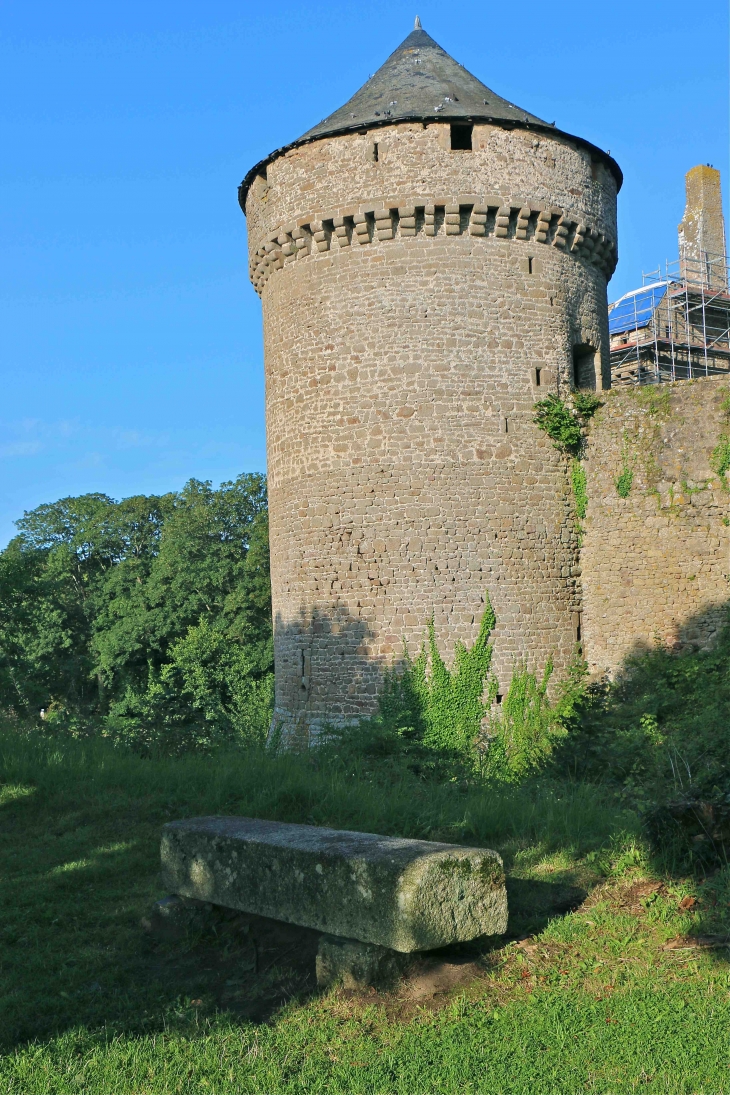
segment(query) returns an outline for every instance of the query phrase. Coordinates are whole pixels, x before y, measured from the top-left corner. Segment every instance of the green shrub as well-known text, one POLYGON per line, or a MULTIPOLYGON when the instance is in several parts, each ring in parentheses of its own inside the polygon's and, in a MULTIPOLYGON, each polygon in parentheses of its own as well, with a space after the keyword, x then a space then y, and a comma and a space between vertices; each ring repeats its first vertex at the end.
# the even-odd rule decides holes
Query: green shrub
POLYGON ((534 407, 535 413, 533 422, 552 439, 559 450, 574 456, 579 456, 583 446, 583 428, 601 405, 599 398, 591 391, 577 391, 572 394, 572 407, 552 393, 543 400, 537 402, 534 407))
POLYGON ((578 390, 573 393, 573 403, 577 412, 584 422, 593 417, 602 404, 600 399, 594 392, 585 390, 578 390))
POLYGON ((553 663, 550 659, 540 680, 523 666, 518 666, 514 672, 507 692, 501 704, 490 711, 487 734, 488 744, 483 763, 483 771, 487 778, 504 782, 520 782, 527 776, 543 767, 553 751, 557 742, 566 736, 574 720, 576 707, 582 695, 585 670, 583 662, 576 659, 558 690, 555 700, 551 702, 548 696, 548 685, 553 672, 553 663))
POLYGON ((412 661, 405 652, 400 671, 388 675, 380 702, 381 715, 392 724, 395 719, 428 749, 450 755, 468 757, 474 754, 482 720, 485 716, 490 698, 496 691, 496 682, 489 677, 493 650, 489 640, 496 621, 488 596, 475 644, 469 650, 462 642, 456 645, 453 669, 449 670, 438 649, 433 618, 427 624, 427 639, 416 659, 412 661))
POLYGON ((516 669, 502 705, 495 705, 498 683, 491 673, 492 645, 488 642, 496 621, 488 597, 478 636, 471 650, 457 643, 453 670, 448 670, 438 649, 433 619, 428 623, 427 640, 417 658, 411 659, 405 650, 400 666, 387 673, 379 701, 378 716, 343 731, 329 731, 328 742, 335 743, 338 757, 364 758, 397 766, 402 763, 425 778, 476 778, 502 782, 518 782, 542 766, 552 751, 554 742, 565 733, 582 685, 582 670, 576 665, 558 690, 556 702, 551 702, 546 692, 554 669, 550 661, 540 682, 522 666, 516 669))
POLYGON ((561 745, 556 758, 557 770, 574 778, 610 784, 627 804, 640 812, 656 846, 668 854, 678 855, 684 863, 726 863, 730 852, 730 628, 726 627, 712 650, 675 655, 659 647, 629 662, 621 680, 589 689, 579 707, 576 728, 561 745))

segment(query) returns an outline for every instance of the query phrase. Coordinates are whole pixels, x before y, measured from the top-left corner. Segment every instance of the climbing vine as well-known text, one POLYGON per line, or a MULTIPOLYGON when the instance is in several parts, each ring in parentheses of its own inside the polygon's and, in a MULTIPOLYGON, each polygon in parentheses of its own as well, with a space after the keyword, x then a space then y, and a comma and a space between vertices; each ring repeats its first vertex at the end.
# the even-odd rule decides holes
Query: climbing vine
POLYGON ((628 497, 631 491, 633 484, 634 473, 632 468, 624 464, 621 472, 615 481, 616 490, 619 496, 624 499, 628 497))
POLYGON ((497 680, 491 672, 493 645, 489 642, 496 620, 488 595, 477 638, 471 649, 457 642, 452 670, 447 667, 437 646, 434 618, 428 622, 426 640, 415 660, 404 651, 402 664, 388 673, 378 702, 382 728, 437 756, 454 759, 485 777, 501 781, 514 781, 540 765, 549 755, 556 740, 564 734, 583 686, 583 662, 575 661, 552 703, 546 692, 554 669, 550 658, 541 679, 521 665, 515 669, 507 692, 500 705, 497 680))
MULTIPOLYGON (((724 431, 721 435, 718 443, 712 451, 710 459, 711 466, 718 476, 724 490, 730 490, 726 474, 730 468, 730 435, 724 431)), ((724 397, 720 405, 726 421, 730 423, 730 390, 724 397)))
MULTIPOLYGON (((551 394, 535 404, 534 422, 553 440, 555 448, 572 458, 570 476, 578 522, 586 517, 588 499, 587 494, 587 479, 585 470, 581 464, 584 446, 585 427, 601 405, 600 399, 591 391, 577 391, 572 394, 572 406, 555 394, 551 394)), ((578 537, 582 538, 582 528, 578 524, 578 537)))
POLYGON ((587 494, 587 479, 585 469, 578 459, 574 459, 571 466, 571 481, 576 507, 576 514, 579 520, 583 520, 586 516, 588 499, 587 494))

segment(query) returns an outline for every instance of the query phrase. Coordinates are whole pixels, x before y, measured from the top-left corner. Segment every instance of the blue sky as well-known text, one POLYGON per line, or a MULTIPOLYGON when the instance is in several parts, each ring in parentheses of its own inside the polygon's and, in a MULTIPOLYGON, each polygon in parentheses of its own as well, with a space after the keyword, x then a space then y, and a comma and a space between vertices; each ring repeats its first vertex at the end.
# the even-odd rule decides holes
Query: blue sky
POLYGON ((676 254, 676 227, 683 211, 683 174, 698 162, 720 167, 728 198, 728 115, 727 6, 724 0, 597 3, 525 0, 513 6, 464 3, 258 4, 217 1, 2 2, 0 15, 0 546, 14 534, 13 520, 32 507, 65 495, 101 490, 115 497, 177 489, 190 477, 219 481, 265 466, 260 305, 247 279, 245 221, 236 202, 236 185, 255 160, 297 136, 343 103, 410 31, 417 11, 426 30, 459 61, 502 96, 612 152, 624 170, 625 184, 619 200, 619 267, 608 290, 612 300, 640 282, 641 272, 676 254))

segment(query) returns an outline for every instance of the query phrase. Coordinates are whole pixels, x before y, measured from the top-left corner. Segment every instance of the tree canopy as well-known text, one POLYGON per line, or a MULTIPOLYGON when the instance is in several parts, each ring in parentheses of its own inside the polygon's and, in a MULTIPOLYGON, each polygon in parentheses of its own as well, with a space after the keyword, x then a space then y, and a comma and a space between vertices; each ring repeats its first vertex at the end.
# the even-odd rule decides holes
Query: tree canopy
POLYGON ((273 686, 273 669, 266 485, 263 475, 244 474, 214 490, 211 483, 191 479, 181 491, 160 496, 134 496, 118 502, 103 494, 89 494, 41 505, 17 521, 18 534, 0 555, 0 706, 25 715, 43 712, 48 722, 71 729, 92 725, 101 733, 122 737, 145 748, 159 746, 175 750, 229 736, 262 736, 268 722, 273 686))

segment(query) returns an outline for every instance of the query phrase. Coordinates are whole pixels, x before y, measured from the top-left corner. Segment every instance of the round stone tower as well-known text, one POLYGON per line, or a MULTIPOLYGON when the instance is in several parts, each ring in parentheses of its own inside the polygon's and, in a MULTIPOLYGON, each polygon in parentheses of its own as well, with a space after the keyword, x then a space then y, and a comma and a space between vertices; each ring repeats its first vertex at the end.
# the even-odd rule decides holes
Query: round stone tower
POLYGON ((439 646, 448 660, 457 641, 473 642, 489 594, 497 616, 493 668, 504 691, 518 662, 540 671, 551 655, 558 673, 570 661, 580 637, 580 590, 575 512, 566 461, 533 423, 535 400, 576 387, 610 386, 606 285, 616 264, 616 196, 622 173, 608 154, 497 96, 443 50, 418 26, 346 106, 251 169, 240 187, 240 203, 247 217, 251 281, 263 300, 266 406, 276 678, 275 720, 289 735, 355 719, 374 710, 383 672, 403 650, 418 651, 433 613, 439 646))

